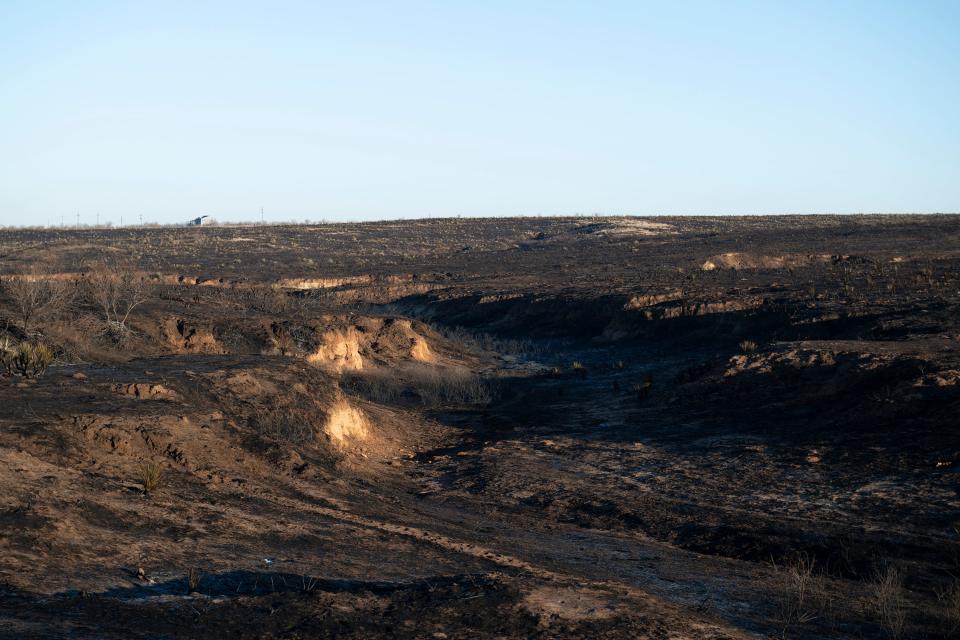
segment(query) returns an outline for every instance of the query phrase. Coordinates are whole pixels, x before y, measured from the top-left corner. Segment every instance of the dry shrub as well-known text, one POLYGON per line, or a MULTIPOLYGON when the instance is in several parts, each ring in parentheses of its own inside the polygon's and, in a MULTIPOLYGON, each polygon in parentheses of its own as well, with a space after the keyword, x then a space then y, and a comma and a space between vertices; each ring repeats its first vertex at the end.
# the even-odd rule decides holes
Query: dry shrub
POLYGON ((276 286, 257 286, 246 287, 232 287, 219 290, 219 295, 223 302, 247 312, 256 312, 274 316, 284 315, 293 310, 295 305, 291 298, 283 289, 276 286))
POLYGON ((34 324, 58 317, 70 305, 74 296, 74 287, 68 282, 49 278, 38 274, 29 274, 5 278, 2 283, 4 292, 14 305, 18 319, 25 333, 29 334, 34 324))
POLYGON ((872 586, 874 610, 878 621, 885 631, 888 637, 896 639, 902 637, 906 621, 906 606, 904 590, 904 579, 902 573, 897 567, 890 565, 877 572, 872 586))
POLYGON ((782 566, 774 564, 779 584, 776 595, 776 617, 783 627, 783 636, 786 637, 790 629, 796 626, 811 622, 817 619, 832 619, 832 601, 828 592, 826 579, 823 573, 817 569, 813 558, 801 553, 791 562, 782 566))
POLYGON ((147 495, 151 495, 160 487, 163 477, 163 468, 159 463, 153 462, 141 464, 139 471, 139 477, 143 487, 144 491, 147 495))
POLYGON ((292 335, 287 330, 282 327, 277 327, 272 334, 271 338, 274 348, 279 352, 281 356, 285 356, 294 351, 296 347, 296 343, 292 335))
POLYGON ((749 340, 743 340, 738 345, 741 351, 745 353, 755 353, 758 349, 758 345, 755 341, 749 340))
POLYGON ((312 440, 316 437, 320 419, 315 408, 309 400, 300 398, 292 394, 287 396, 274 397, 268 405, 255 407, 250 420, 252 426, 260 436, 293 444, 298 444, 312 440))
POLYGON ((45 328, 45 332, 49 338, 58 348, 63 353, 58 353, 58 358, 65 362, 108 362, 118 360, 118 354, 110 349, 108 344, 101 339, 104 333, 102 321, 98 317, 87 314, 76 316, 68 320, 60 320, 49 323, 45 328))
POLYGON ((99 264, 87 276, 87 293, 90 300, 101 313, 106 333, 120 341, 128 334, 127 322, 132 311, 147 300, 147 285, 143 278, 132 272, 111 265, 99 264))
MULTIPOLYGON (((491 352, 522 357, 531 357, 543 354, 547 345, 537 343, 531 340, 523 339, 498 338, 484 332, 473 332, 465 328, 456 326, 450 327, 433 323, 428 323, 429 328, 451 342, 458 345, 464 350, 479 352, 491 352)), ((397 310, 397 314, 402 314, 403 310, 397 310)))
POLYGON ((445 405, 482 405, 491 402, 492 395, 489 385, 479 376, 465 369, 457 367, 444 367, 418 363, 408 363, 401 366, 387 369, 378 369, 354 374, 349 381, 350 385, 372 401, 383 403, 395 403, 406 397, 416 397, 424 405, 434 407, 445 405))
POLYGON ((201 571, 197 567, 193 567, 188 570, 187 579, 188 593, 195 593, 199 587, 202 577, 201 571))

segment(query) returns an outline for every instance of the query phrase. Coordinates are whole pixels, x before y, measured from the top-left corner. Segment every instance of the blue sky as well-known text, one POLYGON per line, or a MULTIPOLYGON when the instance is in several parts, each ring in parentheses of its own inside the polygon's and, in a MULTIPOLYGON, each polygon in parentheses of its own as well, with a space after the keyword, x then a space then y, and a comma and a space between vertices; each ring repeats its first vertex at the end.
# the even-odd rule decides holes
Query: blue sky
POLYGON ((0 0, 0 224, 59 224, 60 219, 119 223, 120 217, 172 223, 204 212, 222 220, 257 220, 263 205, 268 220, 335 220, 452 215, 609 214, 960 211, 960 2, 534 2, 57 2, 0 0))

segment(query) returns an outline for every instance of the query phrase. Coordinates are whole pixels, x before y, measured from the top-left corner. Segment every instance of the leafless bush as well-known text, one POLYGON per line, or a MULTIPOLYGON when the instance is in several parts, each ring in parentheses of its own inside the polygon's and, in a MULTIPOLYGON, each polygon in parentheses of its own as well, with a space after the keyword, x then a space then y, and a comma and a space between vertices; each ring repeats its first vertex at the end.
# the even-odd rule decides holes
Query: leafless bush
POLYGON ((285 356, 294 351, 296 343, 291 333, 281 326, 275 328, 271 337, 271 339, 275 349, 279 352, 281 356, 285 356))
POLYGON ((902 637, 906 621, 906 607, 902 572, 894 566, 890 565, 877 572, 873 585, 874 607, 878 621, 884 629, 889 637, 895 639, 902 637))
POLYGON ((61 314, 70 303, 73 297, 73 287, 67 282, 38 275, 9 276, 3 280, 3 289, 14 305, 18 318, 25 333, 30 333, 34 323, 49 319, 61 314))
POLYGON ((89 274, 87 280, 89 298, 101 312, 107 332, 117 338, 125 336, 128 332, 127 322, 133 310, 147 300, 147 286, 143 278, 132 272, 106 265, 98 265, 89 274))

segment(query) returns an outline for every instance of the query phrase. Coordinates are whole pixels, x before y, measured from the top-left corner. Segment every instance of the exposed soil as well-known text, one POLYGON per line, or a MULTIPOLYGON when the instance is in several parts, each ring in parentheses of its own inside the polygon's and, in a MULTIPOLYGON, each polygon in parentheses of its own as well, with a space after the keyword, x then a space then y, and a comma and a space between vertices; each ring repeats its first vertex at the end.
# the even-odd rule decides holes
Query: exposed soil
POLYGON ((65 283, 75 293, 70 304, 24 328, 10 290, 0 296, 1 340, 50 344, 56 359, 42 375, 0 377, 0 638, 954 638, 960 630, 960 612, 949 594, 960 593, 960 216, 859 216, 855 217, 460 219, 334 225, 5 231, 0 236, 0 282, 19 275, 65 283), (89 294, 90 271, 104 264, 144 283, 146 296, 123 327, 105 324, 89 294), (896 576, 895 588, 877 596, 881 577, 896 576))

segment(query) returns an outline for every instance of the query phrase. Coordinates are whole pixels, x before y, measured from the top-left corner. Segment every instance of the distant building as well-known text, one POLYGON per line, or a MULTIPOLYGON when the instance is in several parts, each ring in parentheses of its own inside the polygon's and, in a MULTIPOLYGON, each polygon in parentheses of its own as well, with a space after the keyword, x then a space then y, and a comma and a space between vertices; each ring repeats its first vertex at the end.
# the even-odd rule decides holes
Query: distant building
POLYGON ((204 215, 193 219, 187 222, 187 226, 202 226, 204 219, 209 217, 208 215, 204 215))

